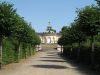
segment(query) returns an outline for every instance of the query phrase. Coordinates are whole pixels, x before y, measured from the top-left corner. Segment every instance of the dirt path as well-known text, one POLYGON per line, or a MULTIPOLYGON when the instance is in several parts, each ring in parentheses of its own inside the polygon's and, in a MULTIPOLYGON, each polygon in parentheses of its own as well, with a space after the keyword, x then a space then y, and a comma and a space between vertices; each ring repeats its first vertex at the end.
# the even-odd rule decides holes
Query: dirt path
POLYGON ((57 50, 51 49, 46 49, 48 48, 44 49, 44 51, 42 51, 36 54, 35 56, 28 59, 19 63, 15 63, 10 65, 8 65, 3 69, 0 71, 0 75, 100 75, 100 74, 97 74, 91 71, 88 71, 81 68, 76 65, 71 63, 67 61, 66 61, 59 56, 57 50))

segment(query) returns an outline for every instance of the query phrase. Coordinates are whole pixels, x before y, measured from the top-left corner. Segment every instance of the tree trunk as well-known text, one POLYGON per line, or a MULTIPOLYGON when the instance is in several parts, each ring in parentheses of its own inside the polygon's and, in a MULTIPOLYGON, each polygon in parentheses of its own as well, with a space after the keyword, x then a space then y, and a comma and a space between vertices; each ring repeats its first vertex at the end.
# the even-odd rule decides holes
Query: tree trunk
POLYGON ((73 45, 72 43, 71 45, 70 56, 71 57, 72 57, 73 45))
POLYGON ((15 44, 14 55, 14 61, 17 62, 18 62, 18 44, 15 44))
POLYGON ((30 45, 30 56, 32 56, 32 45, 30 45))
POLYGON ((0 36, 0 70, 2 67, 2 44, 3 38, 4 37, 0 36))
POLYGON ((63 53, 63 46, 61 44, 61 53, 63 53))
POLYGON ((94 36, 91 36, 91 64, 93 67, 94 63, 94 36))
POLYGON ((28 46, 26 44, 25 55, 25 60, 27 57, 27 52, 28 46))
POLYGON ((19 63, 20 57, 21 54, 20 53, 20 48, 21 44, 19 40, 18 43, 18 59, 17 59, 19 63))
POLYGON ((79 48, 77 52, 77 60, 78 62, 80 58, 80 54, 81 44, 79 41, 78 46, 79 44, 79 48))
POLYGON ((25 59, 27 59, 27 48, 25 51, 25 59))

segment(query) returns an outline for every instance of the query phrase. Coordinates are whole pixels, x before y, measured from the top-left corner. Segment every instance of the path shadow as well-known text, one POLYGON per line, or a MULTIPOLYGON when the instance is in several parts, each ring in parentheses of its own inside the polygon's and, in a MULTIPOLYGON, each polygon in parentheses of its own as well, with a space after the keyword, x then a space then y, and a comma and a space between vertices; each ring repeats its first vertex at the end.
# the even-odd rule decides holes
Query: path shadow
POLYGON ((47 58, 50 59, 48 58, 53 59, 62 59, 58 57, 39 57, 41 58, 45 58, 43 59, 47 58))
POLYGON ((66 69, 70 67, 67 67, 59 65, 30 65, 33 67, 41 68, 54 69, 66 69))
POLYGON ((58 53, 53 52, 49 52, 46 54, 54 54, 54 55, 58 53))
POLYGON ((48 54, 50 55, 46 55, 49 56, 58 56, 55 54, 48 54))
POLYGON ((100 72, 95 70, 91 70, 88 66, 81 63, 78 63, 74 60, 67 58, 63 55, 59 53, 58 54, 59 56, 67 62, 65 63, 68 63, 74 67, 77 67, 72 69, 74 69, 78 71, 78 72, 83 74, 84 75, 100 75, 100 72))
POLYGON ((40 61, 51 62, 65 62, 67 61, 59 60, 38 60, 40 61))

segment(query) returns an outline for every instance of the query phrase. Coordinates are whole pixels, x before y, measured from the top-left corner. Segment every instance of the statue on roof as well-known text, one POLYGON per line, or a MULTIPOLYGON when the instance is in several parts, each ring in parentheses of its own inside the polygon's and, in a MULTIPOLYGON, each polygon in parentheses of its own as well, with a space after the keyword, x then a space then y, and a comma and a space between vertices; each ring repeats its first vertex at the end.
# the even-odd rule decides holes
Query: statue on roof
POLYGON ((51 22, 49 20, 48 25, 46 31, 48 33, 56 33, 56 30, 53 29, 51 25, 51 22))
POLYGON ((51 22, 49 20, 48 25, 49 26, 51 26, 51 22))

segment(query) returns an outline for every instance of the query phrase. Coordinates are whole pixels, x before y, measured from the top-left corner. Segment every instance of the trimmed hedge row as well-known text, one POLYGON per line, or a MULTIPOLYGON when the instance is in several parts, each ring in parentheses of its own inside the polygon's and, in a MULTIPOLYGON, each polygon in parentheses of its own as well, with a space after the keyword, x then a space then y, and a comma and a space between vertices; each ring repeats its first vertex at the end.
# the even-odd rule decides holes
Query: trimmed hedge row
MULTIPOLYGON (((2 55, 3 59, 3 65, 10 64, 8 63, 18 62, 18 52, 16 48, 17 47, 16 44, 16 40, 10 37, 11 38, 7 37, 5 39, 4 37, 3 44, 3 57, 2 55)), ((35 52, 35 46, 31 46, 28 44, 22 43, 21 46, 20 50, 20 54, 19 58, 21 59, 26 58, 34 54, 35 52)))

